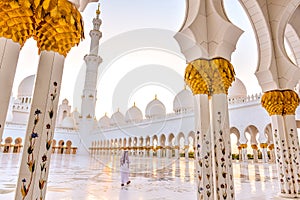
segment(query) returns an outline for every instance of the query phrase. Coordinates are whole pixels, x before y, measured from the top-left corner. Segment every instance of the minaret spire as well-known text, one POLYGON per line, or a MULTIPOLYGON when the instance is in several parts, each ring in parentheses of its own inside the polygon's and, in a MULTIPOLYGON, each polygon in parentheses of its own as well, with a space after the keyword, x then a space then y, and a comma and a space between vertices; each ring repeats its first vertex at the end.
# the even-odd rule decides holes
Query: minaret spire
POLYGON ((98 9, 96 11, 96 18, 99 19, 99 16, 101 12, 100 9, 100 2, 98 5, 98 9))
POLYGON ((99 46, 99 42, 102 36, 102 32, 100 31, 100 27, 102 23, 102 21, 99 16, 100 16, 100 3, 97 10, 96 11, 96 16, 93 20, 93 28, 90 32, 89 34, 91 38, 91 40, 90 51, 88 55, 85 55, 84 59, 86 64, 86 73, 83 93, 82 98, 81 110, 81 114, 83 118, 87 118, 88 115, 92 120, 95 116, 95 110, 97 91, 97 80, 98 68, 101 62, 102 62, 102 58, 98 55, 99 46))

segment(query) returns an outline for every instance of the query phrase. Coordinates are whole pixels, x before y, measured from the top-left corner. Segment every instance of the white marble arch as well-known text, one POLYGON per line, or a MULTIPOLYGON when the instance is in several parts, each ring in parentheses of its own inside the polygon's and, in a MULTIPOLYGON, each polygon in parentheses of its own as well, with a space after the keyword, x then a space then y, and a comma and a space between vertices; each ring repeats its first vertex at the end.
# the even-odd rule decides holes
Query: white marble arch
POLYGON ((271 123, 267 124, 264 130, 264 133, 267 138, 267 142, 266 143, 270 144, 274 144, 273 138, 272 129, 271 123))
POLYGON ((158 141, 159 143, 158 138, 158 136, 154 134, 152 137, 152 143, 153 147, 158 146, 158 141))
POLYGON ((244 134, 249 133, 250 137, 250 145, 257 145, 258 143, 256 138, 258 133, 259 133, 258 129, 257 127, 253 125, 249 125, 248 128, 247 126, 244 132, 244 134))
POLYGON ((122 138, 119 138, 118 145, 119 148, 122 147, 122 138))
POLYGON ((147 135, 145 139, 146 141, 146 147, 152 146, 151 145, 151 139, 149 135, 147 135))
POLYGON ((166 138, 165 134, 161 134, 159 138, 159 142, 160 146, 165 147, 166 143, 166 138))
POLYGON ((186 142, 186 138, 183 132, 181 132, 177 135, 177 139, 175 140, 177 140, 177 144, 179 148, 180 153, 182 151, 184 147, 182 148, 180 141, 183 140, 184 144, 186 142))
POLYGON ((188 145, 190 142, 189 138, 193 139, 192 140, 193 146, 195 146, 195 132, 194 131, 190 131, 187 136, 188 145))
POLYGON ((133 145, 135 148, 138 144, 138 139, 139 138, 135 137, 133 139, 133 145))
POLYGON ((171 147, 174 147, 175 145, 175 139, 176 141, 175 136, 173 133, 168 133, 170 134, 166 137, 168 138, 167 141, 167 145, 171 147))
POLYGON ((240 134, 239 130, 235 127, 231 127, 230 130, 230 134, 231 134, 235 135, 237 139, 237 144, 236 142, 237 148, 240 144, 240 141, 239 143, 240 138, 240 134))
POLYGON ((118 147, 118 139, 116 137, 113 142, 113 147, 118 147))
POLYGON ((127 138, 125 138, 127 137, 123 138, 122 147, 124 147, 124 149, 127 145, 127 138))
POLYGON ((138 146, 142 147, 143 145, 144 147, 144 138, 141 136, 140 135, 138 142, 138 146))
POLYGON ((132 147, 132 139, 131 136, 128 140, 128 147, 132 147))

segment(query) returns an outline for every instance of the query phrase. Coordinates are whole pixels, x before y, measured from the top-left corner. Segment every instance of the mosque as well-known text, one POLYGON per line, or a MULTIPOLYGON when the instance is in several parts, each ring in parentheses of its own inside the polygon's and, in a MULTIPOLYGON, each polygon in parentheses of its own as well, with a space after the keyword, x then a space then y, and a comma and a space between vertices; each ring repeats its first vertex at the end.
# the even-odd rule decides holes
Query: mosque
MULTIPOLYGON (((114 113, 110 117, 106 114, 98 120, 94 119, 92 142, 89 149, 94 152, 99 151, 114 151, 116 153, 125 148, 130 149, 136 154, 147 153, 148 157, 151 149, 160 152, 157 156, 178 157, 180 152, 188 156, 188 152, 194 153, 195 137, 194 129, 190 128, 195 126, 194 121, 194 98, 192 92, 186 87, 176 95, 173 101, 173 113, 166 113, 165 105, 156 97, 146 106, 145 117, 142 112, 135 104, 123 114, 119 110, 114 113)), ((232 150, 238 150, 240 159, 246 160, 247 151, 247 147, 251 147, 250 150, 251 154, 255 155, 255 160, 258 161, 258 156, 257 151, 260 146, 264 162, 268 162, 268 157, 272 156, 274 162, 273 138, 271 131, 271 124, 267 113, 261 106, 260 99, 263 94, 248 95, 246 88, 240 79, 236 78, 231 88, 229 89, 228 98, 231 134, 236 137, 232 142, 234 146, 232 150), (272 151, 271 155, 267 156, 267 147, 272 151), (249 107, 251 107, 251 112, 248 111, 249 107), (255 117, 258 113, 259 118, 255 117)), ((18 88, 18 93, 15 100, 12 96, 6 119, 6 126, 3 137, 5 141, 9 141, 6 146, 11 146, 10 151, 13 151, 13 144, 19 144, 24 138, 24 134, 29 116, 34 85, 35 75, 31 75, 23 79, 18 88)), ((72 111, 71 107, 68 100, 64 99, 58 108, 53 146, 58 149, 61 143, 71 142, 74 148, 81 146, 81 138, 79 130, 81 115, 76 109, 72 111)), ((66 148, 65 144, 59 148, 66 148)))
POLYGON ((182 27, 174 36, 187 63, 184 79, 187 86, 174 97, 173 104, 173 113, 167 113, 164 103, 154 94, 154 98, 146 107, 144 116, 136 103, 123 114, 119 110, 110 116, 105 115, 97 121, 95 114, 97 91, 97 71, 103 60, 99 54, 99 42, 102 36, 99 5, 90 32, 91 41, 90 52, 83 57, 86 64, 86 74, 81 99, 81 110, 72 109, 67 98, 59 105, 58 101, 65 58, 72 47, 83 39, 83 21, 80 14, 91 1, 63 0, 56 4, 51 1, 19 1, 13 0, 0 2, 0 15, 2 19, 0 34, 0 105, 2 109, 0 120, 1 154, 22 152, 15 199, 45 199, 51 154, 65 154, 118 155, 124 150, 128 150, 133 157, 166 158, 193 157, 195 161, 195 178, 197 182, 197 199, 235 199, 235 194, 232 158, 245 162, 250 158, 255 163, 276 163, 279 187, 279 197, 284 198, 300 198, 299 140, 297 130, 300 126, 299 95, 299 86, 300 75, 299 62, 300 0, 286 1, 274 0, 270 1, 240 0, 252 24, 258 45, 258 67, 255 74, 262 89, 263 94, 248 94, 245 85, 235 75, 233 66, 230 61, 237 42, 243 31, 229 21, 223 8, 223 1, 201 0, 187 0, 185 17, 182 27), (11 97, 12 85, 20 51, 26 40, 32 36, 37 42, 40 58, 37 73, 26 78, 19 84, 17 98, 11 97), (294 58, 290 59, 285 50, 284 39, 288 42, 294 58))

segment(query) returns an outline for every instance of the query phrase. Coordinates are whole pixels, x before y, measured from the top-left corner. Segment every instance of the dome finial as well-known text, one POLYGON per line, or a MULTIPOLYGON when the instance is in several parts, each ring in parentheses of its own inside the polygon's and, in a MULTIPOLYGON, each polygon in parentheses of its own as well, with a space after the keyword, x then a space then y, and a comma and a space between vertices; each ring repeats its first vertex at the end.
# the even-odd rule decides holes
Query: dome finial
POLYGON ((100 12, 101 14, 100 7, 100 2, 98 5, 98 9, 96 11, 97 18, 99 18, 100 12))
POLYGON ((188 89, 187 88, 187 85, 185 83, 184 85, 184 90, 188 89))
POLYGON ((105 112, 105 116, 107 116, 107 112, 105 112))
POLYGON ((157 94, 155 94, 155 98, 153 99, 157 100, 157 94))
POLYGON ((134 102, 133 106, 136 107, 136 102, 134 102))

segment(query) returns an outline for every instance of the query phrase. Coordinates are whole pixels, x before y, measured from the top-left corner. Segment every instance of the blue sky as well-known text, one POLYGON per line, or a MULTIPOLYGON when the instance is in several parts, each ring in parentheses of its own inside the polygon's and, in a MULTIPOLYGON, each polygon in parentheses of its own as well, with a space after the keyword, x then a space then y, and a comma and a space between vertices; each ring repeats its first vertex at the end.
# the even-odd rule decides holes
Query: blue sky
MULTIPOLYGON (((101 5, 101 18, 103 22, 101 29, 103 36, 100 47, 100 55, 106 61, 99 67, 98 93, 98 97, 96 112, 98 119, 106 112, 110 115, 119 108, 123 113, 136 102, 137 106, 143 111, 147 103, 153 99, 155 94, 166 105, 168 113, 172 111, 173 96, 183 88, 183 78, 185 66, 185 62, 183 57, 180 53, 179 48, 175 40, 171 37, 181 26, 184 18, 185 10, 185 0, 132 0, 128 1, 120 0, 110 0, 108 1, 100 1, 101 5), (166 69, 166 79, 174 79, 173 84, 168 85, 168 81, 153 74, 158 67, 166 69), (139 76, 142 82, 132 82, 132 84, 125 84, 132 75, 139 76), (133 51, 115 52, 113 46, 116 50, 133 46, 133 51), (144 74, 139 71, 146 67, 152 69, 153 73, 144 74), (146 48, 138 48, 132 44, 138 44, 146 48), (154 46, 149 46, 149 42, 156 43, 154 46), (159 36, 161 41, 157 42, 155 39, 159 36), (155 81, 150 81, 152 76, 156 78, 155 81), (112 54, 116 54, 116 56, 112 58, 112 54), (121 90, 127 93, 120 93, 121 90), (155 34, 160 34, 156 38, 155 34)), ((227 14, 231 21, 245 31, 238 41, 236 52, 232 56, 232 61, 238 78, 242 80, 245 84, 249 95, 253 94, 261 91, 254 74, 257 63, 257 57, 255 39, 249 21, 242 9, 237 0, 224 0, 227 14)), ((92 20, 95 15, 95 11, 97 8, 97 3, 91 3, 87 7, 83 14, 82 13, 85 25, 85 39, 78 47, 74 47, 66 58, 60 100, 67 98, 73 106, 73 109, 80 106, 80 100, 81 90, 80 86, 75 88, 82 80, 84 73, 84 63, 83 58, 85 54, 88 54, 90 41, 89 32, 92 27, 92 20)), ((14 85, 14 97, 17 93, 17 88, 21 80, 27 76, 35 73, 37 68, 38 63, 37 48, 33 39, 27 41, 21 52, 14 85)))

